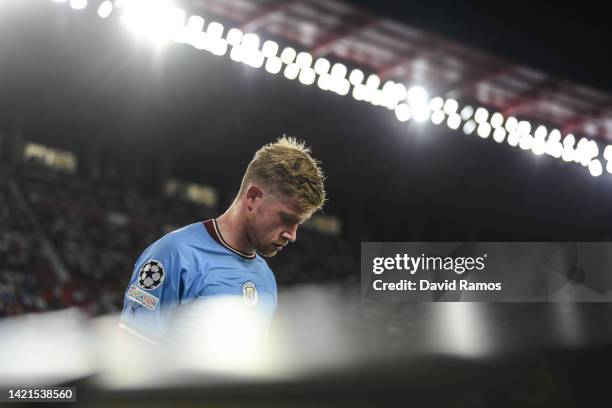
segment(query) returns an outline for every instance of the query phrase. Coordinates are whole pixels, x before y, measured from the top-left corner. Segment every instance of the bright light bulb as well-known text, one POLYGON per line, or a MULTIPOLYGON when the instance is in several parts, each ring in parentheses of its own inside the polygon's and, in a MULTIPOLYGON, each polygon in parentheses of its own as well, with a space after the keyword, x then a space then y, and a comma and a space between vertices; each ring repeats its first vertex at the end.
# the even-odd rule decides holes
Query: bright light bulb
POLYGON ((481 124, 487 121, 489 114, 489 113, 485 108, 481 107, 479 107, 476 111, 474 117, 477 123, 481 124))
POLYGON ((496 129, 502 126, 504 119, 502 114, 498 112, 495 112, 491 117, 490 123, 493 128, 496 129))
POLYGON ((228 32, 226 36, 226 40, 229 45, 233 46, 237 46, 241 43, 243 35, 242 31, 236 28, 231 28, 228 32))
POLYGON ((601 175, 602 173, 602 167, 601 162, 597 159, 591 161, 588 165, 588 167, 589 171, 593 177, 597 177, 601 175))
POLYGON ((474 113, 474 109, 472 106, 468 105, 466 105, 461 111, 461 115, 462 119, 466 121, 471 118, 474 113))
POLYGON ((302 69, 299 75, 299 80, 302 84, 306 85, 310 85, 314 83, 316 75, 314 70, 310 68, 304 68, 306 69, 302 69))
POLYGON ((444 99, 438 96, 433 98, 429 101, 429 106, 432 111, 435 111, 442 110, 444 105, 444 99))
POLYGON ((73 9, 78 10, 80 10, 86 8, 88 3, 87 0, 70 0, 70 5, 73 9))
POLYGON ((361 84, 364 79, 364 74, 361 70, 357 69, 353 69, 350 74, 349 76, 349 80, 351 84, 355 86, 356 85, 361 84))
POLYGON ((340 78, 344 78, 347 72, 347 68, 344 64, 340 63, 337 63, 332 66, 331 73, 331 75, 340 78))
POLYGON ((273 74, 278 74, 280 71, 282 67, 282 62, 279 58, 274 56, 267 59, 265 66, 265 70, 270 73, 273 74))
POLYGON ((464 124, 463 128, 463 132, 467 135, 468 135, 472 134, 477 127, 477 123, 473 120, 469 120, 464 124))
POLYGON ((448 115, 450 115, 456 112, 458 108, 458 103, 455 99, 450 98, 445 101, 443 108, 444 112, 448 115))
POLYGON ((263 55, 267 58, 275 57, 278 51, 279 47, 278 43, 275 43, 277 42, 270 40, 268 40, 263 43, 262 50, 263 55))
POLYGON ((100 18, 105 18, 109 17, 113 10, 113 3, 108 0, 104 0, 100 5, 97 11, 98 14, 100 18))
POLYGON ((327 59, 323 58, 318 58, 316 61, 314 66, 315 72, 319 75, 327 74, 329 70, 330 66, 330 62, 327 59))
POLYGON ((293 63, 289 63, 286 67, 284 71, 284 75, 287 79, 294 80, 298 75, 300 70, 298 65, 293 63))
POLYGON ((518 124, 518 120, 514 117, 511 116, 506 119, 505 127, 506 131, 510 133, 517 129, 518 124))
POLYGON ((459 114, 455 113, 451 113, 447 121, 447 125, 450 129, 455 130, 456 130, 460 127, 461 123, 461 118, 459 114))
POLYGON ((282 62, 285 64, 291 64, 294 60, 296 56, 296 51, 292 48, 290 47, 286 47, 281 53, 280 57, 282 62))
POLYGON ((488 138, 491 132, 491 125, 487 122, 483 122, 479 124, 477 134, 482 138, 488 138))
POLYGON ((302 69, 310 68, 313 59, 311 54, 307 52, 301 52, 297 55, 296 60, 296 64, 302 69))
POLYGON ((399 121, 403 122, 408 121, 411 117, 411 112, 410 108, 407 104, 401 103, 403 104, 398 104, 394 111, 396 116, 399 121))
POLYGON ((502 143, 504 140, 506 135, 506 131, 501 127, 497 127, 499 128, 496 128, 493 134, 493 137, 494 141, 498 143, 502 143))
POLYGON ((432 123, 436 125, 440 125, 444 120, 445 119, 445 115, 443 111, 441 110, 435 110, 431 115, 431 119, 432 123))

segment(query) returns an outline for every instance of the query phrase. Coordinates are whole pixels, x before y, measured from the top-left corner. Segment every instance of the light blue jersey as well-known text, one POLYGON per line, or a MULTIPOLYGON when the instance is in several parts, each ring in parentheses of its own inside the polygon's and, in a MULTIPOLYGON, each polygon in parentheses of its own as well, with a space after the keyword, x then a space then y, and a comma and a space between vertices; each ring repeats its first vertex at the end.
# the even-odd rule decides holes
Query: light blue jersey
POLYGON ((229 296, 242 299, 247 306, 256 308, 268 323, 277 307, 277 290, 275 276, 265 261, 257 254, 249 255, 234 249, 225 242, 219 231, 215 219, 189 225, 164 236, 147 248, 141 255, 135 265, 132 277, 126 291, 124 305, 119 326, 144 340, 156 344, 170 336, 175 328, 173 320, 179 306, 185 306, 197 300, 205 300, 220 296, 229 296))

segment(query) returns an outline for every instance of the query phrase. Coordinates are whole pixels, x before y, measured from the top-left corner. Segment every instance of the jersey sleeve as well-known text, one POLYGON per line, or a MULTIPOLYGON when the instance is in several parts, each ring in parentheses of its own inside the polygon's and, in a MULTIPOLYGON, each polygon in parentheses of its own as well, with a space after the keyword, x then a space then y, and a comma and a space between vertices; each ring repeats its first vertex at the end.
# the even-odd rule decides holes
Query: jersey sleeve
POLYGON ((180 279, 187 267, 178 248, 170 243, 158 243, 146 249, 135 264, 133 272, 125 293, 124 304, 120 319, 119 327, 149 343, 158 344, 164 337, 168 330, 172 314, 180 302, 180 279))

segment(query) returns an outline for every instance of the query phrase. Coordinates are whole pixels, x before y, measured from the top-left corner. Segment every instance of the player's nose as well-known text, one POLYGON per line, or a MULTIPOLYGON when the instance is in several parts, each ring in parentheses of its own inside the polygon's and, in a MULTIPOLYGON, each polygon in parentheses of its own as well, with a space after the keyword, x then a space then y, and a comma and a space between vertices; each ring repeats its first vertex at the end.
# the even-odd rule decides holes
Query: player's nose
POLYGON ((281 236, 282 236, 282 238, 290 242, 294 242, 296 240, 297 236, 297 224, 290 229, 283 232, 281 236))

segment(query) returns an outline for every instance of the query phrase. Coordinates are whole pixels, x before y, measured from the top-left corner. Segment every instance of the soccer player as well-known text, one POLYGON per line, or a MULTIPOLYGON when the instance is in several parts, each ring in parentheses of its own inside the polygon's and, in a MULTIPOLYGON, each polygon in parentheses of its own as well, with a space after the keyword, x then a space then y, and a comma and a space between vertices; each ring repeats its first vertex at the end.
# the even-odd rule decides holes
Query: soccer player
POLYGON ((323 205, 325 200, 324 177, 319 162, 310 155, 310 149, 302 142, 284 136, 275 142, 264 146, 256 152, 243 177, 239 192, 230 207, 218 218, 192 224, 167 234, 148 247, 137 260, 127 289, 119 326, 123 330, 150 344, 158 344, 171 336, 171 332, 178 330, 173 320, 179 308, 198 300, 213 299, 219 295, 242 299, 244 305, 257 309, 270 320, 277 306, 277 292, 275 276, 262 257, 271 257, 291 242, 295 241, 298 227, 323 205))

